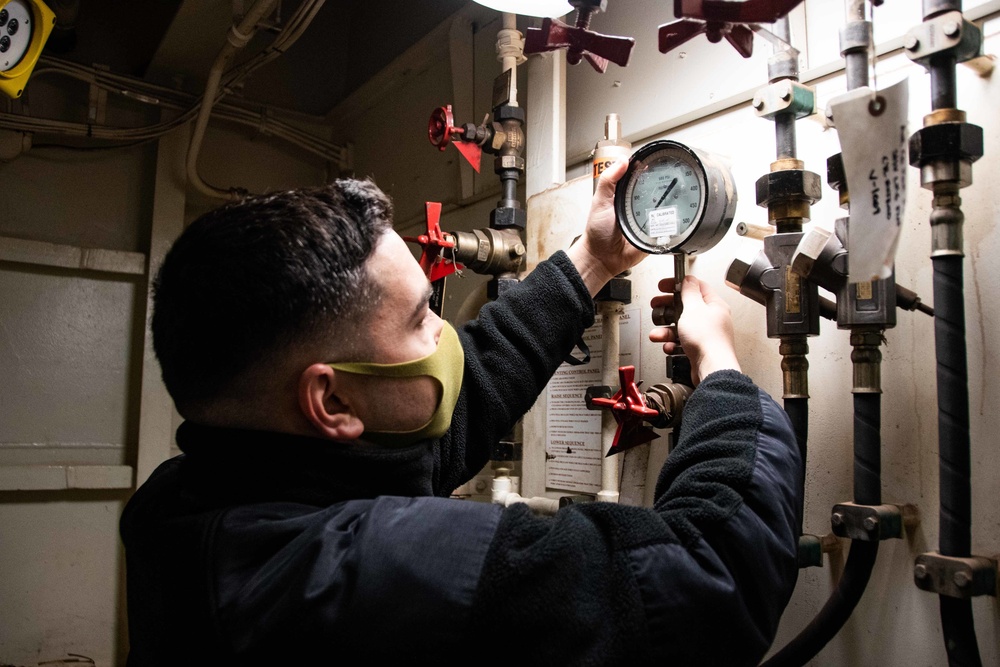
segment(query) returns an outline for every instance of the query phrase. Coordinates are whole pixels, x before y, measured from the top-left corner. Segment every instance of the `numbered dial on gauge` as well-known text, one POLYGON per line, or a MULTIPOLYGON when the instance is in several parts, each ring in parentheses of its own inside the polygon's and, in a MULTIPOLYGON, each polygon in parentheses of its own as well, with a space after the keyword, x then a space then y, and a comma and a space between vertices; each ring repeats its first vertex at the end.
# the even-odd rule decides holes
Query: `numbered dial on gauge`
POLYGON ((729 228, 735 211, 736 195, 728 169, 711 156, 673 141, 657 141, 639 149, 630 160, 628 169, 617 185, 615 203, 618 223, 629 242, 648 253, 682 252, 692 254, 706 250, 717 243, 729 228))
POLYGON ((666 154, 649 160, 634 182, 629 198, 637 230, 652 239, 667 239, 677 236, 687 230, 696 218, 701 205, 704 184, 693 166, 676 155, 666 154))

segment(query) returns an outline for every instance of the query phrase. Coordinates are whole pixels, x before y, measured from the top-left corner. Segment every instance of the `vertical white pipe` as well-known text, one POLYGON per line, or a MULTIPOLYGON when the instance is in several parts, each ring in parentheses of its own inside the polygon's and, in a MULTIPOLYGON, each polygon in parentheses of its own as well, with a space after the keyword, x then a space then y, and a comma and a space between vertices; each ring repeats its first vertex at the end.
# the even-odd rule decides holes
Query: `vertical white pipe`
MULTIPOLYGON (((624 309, 623 304, 616 301, 602 301, 597 305, 602 317, 602 385, 616 387, 619 383, 618 370, 620 359, 620 318, 624 309)), ((617 422, 610 410, 602 410, 602 434, 601 438, 602 448, 601 455, 602 487, 597 496, 598 501, 618 502, 620 493, 620 477, 619 456, 605 456, 612 443, 617 427, 617 422)))
POLYGON ((502 63, 502 71, 511 70, 511 94, 509 106, 518 106, 517 85, 517 64, 523 60, 523 37, 517 30, 516 22, 517 14, 504 12, 502 16, 503 27, 498 36, 497 51, 502 63))
MULTIPOLYGON (((616 301, 600 301, 597 306, 602 318, 602 385, 613 387, 619 386, 618 369, 620 365, 620 319, 625 305, 616 301)), ((612 446, 618 425, 611 410, 603 410, 602 415, 601 444, 602 480, 601 489, 598 494, 598 500, 608 502, 619 502, 621 491, 621 456, 605 456, 612 446)), ((631 145, 621 139, 621 121, 616 113, 609 113, 605 119, 604 138, 596 144, 593 156, 593 184, 596 192, 600 173, 611 159, 628 159, 631 145)))
MULTIPOLYGON (((551 187, 565 182, 566 130, 566 67, 564 54, 560 52, 533 55, 527 62, 527 74, 529 102, 526 106, 526 192, 530 219, 533 196, 551 187)), ((522 493, 528 496, 540 496, 546 492, 546 470, 545 445, 547 436, 545 411, 540 401, 524 420, 524 457, 522 463, 522 493)), ((545 238, 546 231, 537 221, 527 226, 526 232, 529 254, 543 245, 539 240, 545 238)), ((544 257, 533 257, 535 262, 544 257)))
MULTIPOLYGON (((534 55, 529 61, 527 75, 527 92, 531 96, 526 111, 526 194, 528 198, 551 187, 565 182, 566 166, 566 64, 564 54, 562 50, 534 55)), ((529 235, 533 233, 529 224, 529 235)))

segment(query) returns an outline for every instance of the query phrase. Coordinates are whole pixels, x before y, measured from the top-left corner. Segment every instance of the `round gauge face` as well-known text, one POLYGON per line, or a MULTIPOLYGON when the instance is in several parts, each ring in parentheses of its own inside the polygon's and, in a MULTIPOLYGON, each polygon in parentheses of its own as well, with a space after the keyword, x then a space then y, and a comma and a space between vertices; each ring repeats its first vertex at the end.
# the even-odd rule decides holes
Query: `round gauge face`
POLYGON ((692 255, 711 249, 724 237, 732 222, 737 204, 737 195, 732 175, 725 161, 709 153, 672 141, 663 140, 650 143, 636 151, 630 159, 625 173, 616 185, 614 204, 617 222, 624 236, 633 245, 650 254, 679 253, 692 255))
POLYGON ((661 151, 643 161, 627 195, 635 230, 641 235, 647 237, 656 245, 668 244, 670 239, 684 234, 698 218, 702 208, 704 188, 704 178, 699 167, 691 163, 689 156, 673 151, 661 151))
POLYGON ((33 14, 29 5, 23 0, 12 0, 0 10, 0 71, 9 71, 18 65, 27 51, 31 41, 33 28, 32 24, 33 14))
POLYGON ((671 252, 683 244, 702 220, 706 203, 707 179, 706 171, 697 156, 688 148, 675 142, 661 141, 647 145, 635 153, 630 161, 629 167, 618 186, 616 209, 619 224, 628 240, 639 248, 652 253, 671 252))

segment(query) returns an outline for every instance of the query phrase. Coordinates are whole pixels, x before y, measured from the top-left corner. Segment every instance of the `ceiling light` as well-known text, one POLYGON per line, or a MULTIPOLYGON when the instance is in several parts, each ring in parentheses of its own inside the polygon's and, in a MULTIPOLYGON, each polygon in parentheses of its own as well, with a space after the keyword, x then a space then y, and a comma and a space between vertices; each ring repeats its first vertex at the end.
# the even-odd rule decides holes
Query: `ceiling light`
POLYGON ((489 7, 498 11, 530 16, 554 18, 564 16, 575 9, 565 0, 474 0, 479 4, 489 7))

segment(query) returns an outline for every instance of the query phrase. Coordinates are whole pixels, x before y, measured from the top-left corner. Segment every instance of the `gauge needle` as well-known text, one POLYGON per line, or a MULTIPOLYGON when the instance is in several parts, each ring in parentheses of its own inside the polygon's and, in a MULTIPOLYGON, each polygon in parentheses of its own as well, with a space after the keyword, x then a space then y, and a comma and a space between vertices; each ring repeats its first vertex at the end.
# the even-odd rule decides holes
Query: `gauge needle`
POLYGON ((678 178, 675 177, 670 184, 666 190, 657 202, 654 208, 658 208, 663 202, 678 182, 678 178))

